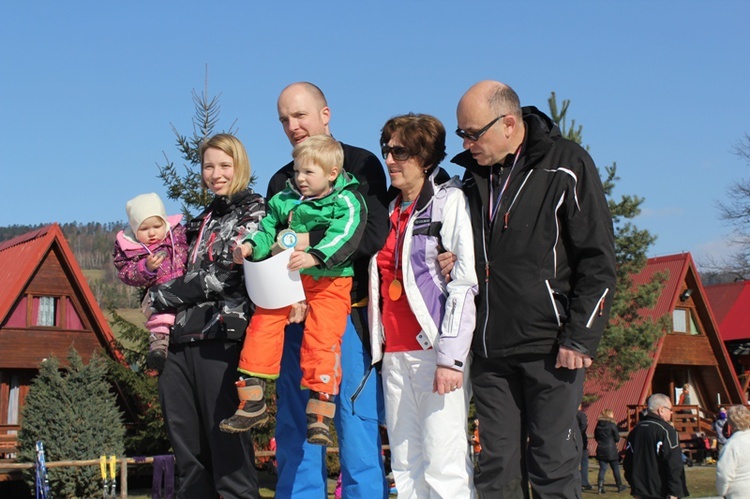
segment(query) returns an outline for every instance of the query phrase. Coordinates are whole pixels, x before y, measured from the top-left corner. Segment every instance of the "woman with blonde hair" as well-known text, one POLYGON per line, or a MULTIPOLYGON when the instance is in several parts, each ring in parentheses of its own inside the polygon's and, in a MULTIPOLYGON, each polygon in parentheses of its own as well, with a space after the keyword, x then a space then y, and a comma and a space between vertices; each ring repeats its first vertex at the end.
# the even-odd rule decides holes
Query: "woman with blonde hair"
POLYGON ((750 410, 746 406, 736 405, 728 409, 728 424, 733 429, 732 434, 722 450, 717 464, 716 477, 716 484, 717 494, 727 499, 737 499, 750 497, 750 430, 750 410))
POLYGON ((225 499, 258 498, 259 493, 250 435, 230 435, 219 431, 219 423, 225 414, 233 412, 238 404, 237 391, 231 382, 235 376, 242 342, 251 312, 250 303, 245 290, 242 265, 233 264, 233 254, 236 238, 242 233, 255 231, 265 211, 263 198, 249 188, 250 166, 244 146, 236 137, 228 134, 218 134, 206 140, 200 148, 202 186, 215 195, 206 209, 185 225, 189 250, 185 274, 177 279, 150 288, 144 304, 145 314, 178 310, 170 337, 169 353, 158 382, 160 399, 168 435, 175 455, 178 480, 177 498, 221 496, 225 499))
POLYGON ((598 420, 594 435, 597 443, 596 457, 599 463, 598 484, 598 490, 599 494, 604 494, 604 479, 608 465, 612 470, 618 493, 628 488, 622 484, 619 466, 619 455, 617 446, 620 439, 620 433, 614 418, 614 413, 612 409, 605 408, 602 412, 598 420))

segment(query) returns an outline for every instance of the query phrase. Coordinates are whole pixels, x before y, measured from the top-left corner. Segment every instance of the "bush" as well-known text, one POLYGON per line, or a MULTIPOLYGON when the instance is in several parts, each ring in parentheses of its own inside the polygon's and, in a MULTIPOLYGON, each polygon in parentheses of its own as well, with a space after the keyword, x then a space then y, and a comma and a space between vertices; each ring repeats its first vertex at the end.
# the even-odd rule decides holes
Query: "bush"
MULTIPOLYGON (((35 462, 35 442, 40 441, 44 442, 46 462, 57 461, 98 459, 100 455, 123 455, 125 430, 122 416, 117 407, 116 396, 111 391, 111 385, 106 381, 107 365, 101 357, 93 356, 89 364, 85 365, 77 352, 71 347, 68 357, 69 368, 60 369, 58 360, 54 357, 42 362, 38 375, 32 382, 22 413, 22 429, 19 434, 19 459, 25 462, 35 462)), ((47 468, 52 496, 61 498, 92 497, 101 495, 101 479, 98 466, 47 468)), ((35 473, 33 469, 24 472, 25 481, 34 489, 35 473)))

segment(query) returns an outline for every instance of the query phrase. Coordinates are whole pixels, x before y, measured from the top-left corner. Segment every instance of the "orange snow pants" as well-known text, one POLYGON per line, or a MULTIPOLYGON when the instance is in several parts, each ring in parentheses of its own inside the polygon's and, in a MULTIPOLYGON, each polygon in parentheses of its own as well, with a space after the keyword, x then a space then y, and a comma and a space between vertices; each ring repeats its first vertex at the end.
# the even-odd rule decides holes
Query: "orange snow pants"
MULTIPOLYGON (((302 373, 302 386, 318 392, 338 394, 341 377, 341 365, 340 361, 341 343, 351 309, 351 299, 352 277, 323 277, 316 279, 304 273, 301 278, 306 297, 308 312, 305 322, 300 357, 302 373)), ((249 324, 240 357, 238 371, 255 377, 275 379, 279 376, 284 339, 284 330, 291 306, 278 309, 257 308, 249 324)))

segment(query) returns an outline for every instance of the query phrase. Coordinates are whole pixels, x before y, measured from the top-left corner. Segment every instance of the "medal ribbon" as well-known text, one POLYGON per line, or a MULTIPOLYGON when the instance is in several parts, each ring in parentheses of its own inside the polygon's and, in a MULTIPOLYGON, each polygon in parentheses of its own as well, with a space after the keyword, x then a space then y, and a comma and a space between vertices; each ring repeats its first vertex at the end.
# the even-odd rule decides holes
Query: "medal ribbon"
POLYGON ((488 211, 490 226, 494 222, 494 218, 496 215, 503 195, 508 185, 515 167, 520 156, 521 152, 521 147, 520 145, 516 151, 514 160, 510 171, 494 203, 494 209, 493 206, 494 192, 493 179, 494 175, 491 169, 490 174, 490 200, 488 204, 488 211))
MULTIPOLYGON (((407 211, 417 202, 418 198, 411 203, 411 204, 407 206, 405 210, 402 210, 401 206, 402 202, 399 198, 399 214, 397 218, 396 236, 395 249, 395 255, 394 276, 398 277, 397 276, 399 265, 400 256, 403 249, 403 237, 406 231, 406 227, 405 225, 403 233, 400 229, 401 225, 401 218, 404 211, 407 211)), ((413 213, 413 209, 408 217, 409 219, 413 213)), ((408 226, 408 219, 406 224, 408 226)))
POLYGON ((389 298, 395 302, 402 296, 403 290, 403 286, 399 278, 398 273, 400 258, 403 247, 405 233, 408 226, 408 220, 414 213, 414 207, 418 197, 402 210, 402 201, 399 197, 399 211, 397 215, 396 233, 394 253, 394 277, 389 286, 389 298), (403 215, 408 212, 407 222, 402 233, 401 229, 401 220, 403 215))

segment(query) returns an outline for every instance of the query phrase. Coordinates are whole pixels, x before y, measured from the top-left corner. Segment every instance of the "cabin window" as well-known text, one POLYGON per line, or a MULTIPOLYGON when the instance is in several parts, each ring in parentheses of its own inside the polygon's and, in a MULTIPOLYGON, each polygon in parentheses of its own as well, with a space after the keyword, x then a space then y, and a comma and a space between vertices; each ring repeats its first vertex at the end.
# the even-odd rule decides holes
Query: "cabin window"
POLYGON ((38 326, 63 328, 68 330, 81 331, 86 329, 84 321, 79 313, 73 300, 68 296, 53 297, 49 296, 33 296, 27 295, 22 297, 7 318, 3 326, 9 328, 22 328, 38 326), (29 301, 32 305, 30 311, 26 310, 29 301))
POLYGON ((699 335, 701 332, 690 310, 686 309, 676 308, 673 312, 673 332, 678 333, 688 333, 692 335, 699 335))
POLYGON ((689 331, 691 335, 696 335, 701 334, 701 332, 696 322, 692 312, 689 313, 690 325, 690 331, 689 331))
POLYGON ((57 325, 57 308, 58 299, 54 297, 44 296, 34 298, 35 305, 37 309, 35 315, 35 325, 40 326, 46 326, 53 327, 57 325))
POLYGON ((20 388, 19 377, 16 375, 11 375, 10 379, 8 395, 8 410, 6 418, 6 424, 13 425, 18 424, 19 406, 19 398, 20 388))
POLYGON ((673 312, 673 331, 677 333, 686 333, 688 329, 687 322, 687 310, 683 309, 675 309, 673 312))

